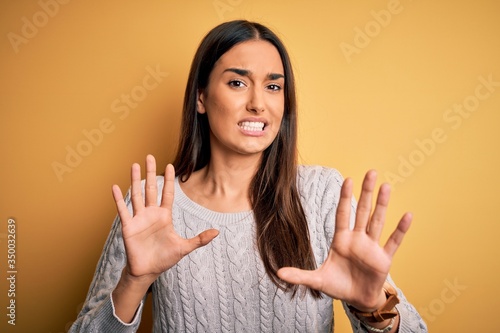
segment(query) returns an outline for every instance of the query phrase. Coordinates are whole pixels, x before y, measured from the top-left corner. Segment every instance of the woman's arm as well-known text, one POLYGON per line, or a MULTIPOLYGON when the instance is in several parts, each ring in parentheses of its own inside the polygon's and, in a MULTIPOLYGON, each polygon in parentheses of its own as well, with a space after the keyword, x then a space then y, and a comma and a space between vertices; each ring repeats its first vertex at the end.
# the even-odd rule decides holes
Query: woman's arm
POLYGON ((120 328, 98 330, 105 332, 133 332, 132 327, 137 328, 140 315, 142 301, 149 287, 161 273, 165 272, 191 251, 207 244, 218 235, 218 231, 213 229, 207 230, 192 238, 184 239, 175 232, 172 222, 172 213, 175 173, 172 165, 167 165, 161 197, 159 194, 155 158, 149 154, 146 160, 146 178, 145 183, 141 181, 141 172, 139 164, 132 165, 130 195, 124 199, 118 186, 113 186, 113 195, 119 216, 114 226, 115 230, 112 243, 117 245, 110 246, 113 251, 103 252, 86 304, 74 326, 73 332, 86 323, 91 326, 108 324, 117 322, 121 324, 120 328), (112 317, 108 314, 112 308, 112 317))
MULTIPOLYGON (((373 171, 369 171, 363 181, 362 190, 356 214, 351 214, 352 196, 352 182, 349 178, 343 182, 338 203, 335 214, 333 239, 325 262, 316 271, 305 271, 294 268, 281 268, 277 274, 285 281, 296 284, 302 284, 321 291, 333 298, 341 300, 364 312, 371 312, 382 306, 386 300, 383 285, 387 278, 393 257, 409 228, 412 219, 411 214, 405 214, 399 222, 396 228, 383 247, 378 244, 385 221, 385 215, 389 199, 390 188, 387 184, 382 185, 378 193, 375 207, 372 213, 372 202, 377 174, 373 171)), ((394 319, 393 332, 399 327, 399 315, 394 319)), ((370 325, 377 328, 389 325, 390 321, 370 325)), ((360 332, 366 332, 364 327, 360 332)), ((360 320, 356 319, 358 326, 360 320)))

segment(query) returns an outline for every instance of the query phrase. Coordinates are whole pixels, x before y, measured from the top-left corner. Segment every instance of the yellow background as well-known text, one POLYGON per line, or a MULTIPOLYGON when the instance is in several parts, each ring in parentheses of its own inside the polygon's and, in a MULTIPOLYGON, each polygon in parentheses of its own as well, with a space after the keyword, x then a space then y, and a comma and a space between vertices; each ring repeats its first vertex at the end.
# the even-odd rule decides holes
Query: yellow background
MULTIPOLYGON (((41 3, 55 3, 49 0, 0 3, 0 169, 0 239, 1 243, 0 332, 66 332, 81 307, 115 212, 110 188, 114 182, 127 189, 130 164, 142 162, 147 153, 155 154, 162 168, 172 158, 177 138, 183 93, 192 56, 203 34, 222 21, 241 18, 262 22, 276 31, 288 46, 297 75, 299 94, 301 163, 334 166, 359 185, 366 169, 377 168, 380 181, 393 181, 394 188, 384 240, 404 210, 414 211, 415 221, 394 261, 391 274, 413 304, 421 310, 431 332, 497 332, 499 300, 499 216, 498 212, 500 119, 500 4, 494 0, 469 1, 391 0, 364 1, 160 0, 134 1, 66 1, 43 12, 41 3), (7 218, 16 219, 17 243, 16 327, 6 324, 7 286, 6 280, 7 218), (86 152, 79 164, 56 174, 53 163, 66 164, 67 147, 86 152), (123 106, 122 96, 133 93, 143 99, 127 114, 113 112, 112 104, 123 106), (141 88, 150 70, 163 73, 156 88, 148 90, 141 88), (104 120, 108 133, 95 136, 91 147, 83 132, 98 128, 104 120), (452 106, 466 103, 471 112, 453 113, 452 106), (34 31, 23 26, 36 23, 34 31), (493 81, 488 88, 480 80, 493 81)), ((344 315, 337 302, 336 329, 340 332, 350 331, 344 315)), ((143 332, 151 323, 145 317, 143 332)))

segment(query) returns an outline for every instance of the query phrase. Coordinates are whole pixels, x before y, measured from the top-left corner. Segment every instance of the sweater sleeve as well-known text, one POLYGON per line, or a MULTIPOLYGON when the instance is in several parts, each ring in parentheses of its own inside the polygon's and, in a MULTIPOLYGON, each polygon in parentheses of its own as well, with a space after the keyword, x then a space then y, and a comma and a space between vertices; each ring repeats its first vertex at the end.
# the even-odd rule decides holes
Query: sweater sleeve
MULTIPOLYGON (((123 323, 116 315, 111 295, 119 280, 123 269, 126 263, 126 257, 121 230, 121 222, 119 217, 117 216, 114 221, 99 261, 83 307, 76 320, 71 327, 69 333, 84 332, 104 332, 125 333, 136 332, 139 326, 144 300, 143 300, 138 308, 133 320, 130 324, 123 323)), ((130 193, 126 194, 125 201, 131 212, 130 197, 130 193)))

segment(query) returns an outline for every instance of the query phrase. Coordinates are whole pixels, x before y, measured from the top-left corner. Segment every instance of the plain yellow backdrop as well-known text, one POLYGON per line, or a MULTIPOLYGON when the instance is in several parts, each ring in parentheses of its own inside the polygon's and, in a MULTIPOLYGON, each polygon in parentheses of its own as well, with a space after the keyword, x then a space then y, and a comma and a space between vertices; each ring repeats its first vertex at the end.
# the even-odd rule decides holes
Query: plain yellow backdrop
MULTIPOLYGON (((276 30, 288 47, 297 76, 300 119, 299 149, 302 163, 335 167, 345 176, 353 177, 358 189, 364 173, 373 167, 379 171, 379 181, 391 182, 394 188, 384 240, 405 210, 413 211, 416 220, 395 257, 391 274, 413 304, 419 309, 432 332, 498 332, 496 313, 500 305, 498 245, 500 232, 498 211, 500 120, 500 4, 495 0, 441 1, 419 0, 334 1, 190 0, 104 1, 34 0, 0 3, 0 191, 0 260, 1 264, 0 303, 0 332, 65 333, 82 305, 115 212, 110 189, 114 182, 127 189, 130 164, 142 162, 148 152, 155 155, 161 168, 172 159, 177 140, 182 100, 190 62, 201 37, 210 29, 223 21, 240 18, 259 21, 276 30), (16 326, 8 324, 7 244, 9 217, 16 221, 16 326)), ((351 331, 340 304, 336 303, 336 332, 351 331)), ((150 324, 148 308, 141 331, 146 332, 150 324)))

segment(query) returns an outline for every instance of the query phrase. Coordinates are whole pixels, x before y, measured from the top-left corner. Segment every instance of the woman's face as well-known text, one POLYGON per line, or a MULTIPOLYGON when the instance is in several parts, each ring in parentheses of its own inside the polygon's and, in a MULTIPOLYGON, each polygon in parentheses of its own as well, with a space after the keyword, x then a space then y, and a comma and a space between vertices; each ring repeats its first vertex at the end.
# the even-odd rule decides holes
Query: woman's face
POLYGON ((218 153, 236 155, 261 154, 273 141, 279 131, 284 111, 284 88, 285 82, 283 65, 277 49, 267 41, 257 40, 252 40, 237 44, 219 58, 210 75, 208 87, 200 93, 198 101, 198 112, 207 114, 210 129, 211 151, 212 156, 218 153))

